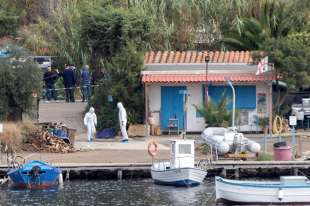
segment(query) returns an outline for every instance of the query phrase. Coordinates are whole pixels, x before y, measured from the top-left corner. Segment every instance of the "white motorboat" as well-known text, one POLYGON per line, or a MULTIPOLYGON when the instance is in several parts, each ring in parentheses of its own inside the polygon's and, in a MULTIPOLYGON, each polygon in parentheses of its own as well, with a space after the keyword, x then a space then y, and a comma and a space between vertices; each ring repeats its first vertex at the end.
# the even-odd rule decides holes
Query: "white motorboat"
POLYGON ((218 177, 215 178, 216 188, 216 200, 224 200, 233 202, 244 203, 275 203, 279 204, 284 203, 284 204, 291 203, 310 203, 310 181, 304 176, 281 176, 279 181, 251 181, 231 180, 218 177))
POLYGON ((162 161, 153 163, 151 170, 152 179, 153 179, 155 183, 166 185, 181 186, 194 186, 198 185, 203 182, 204 179, 207 174, 207 172, 201 168, 195 167, 194 148, 194 140, 172 140, 171 143, 170 157, 170 161, 162 161))

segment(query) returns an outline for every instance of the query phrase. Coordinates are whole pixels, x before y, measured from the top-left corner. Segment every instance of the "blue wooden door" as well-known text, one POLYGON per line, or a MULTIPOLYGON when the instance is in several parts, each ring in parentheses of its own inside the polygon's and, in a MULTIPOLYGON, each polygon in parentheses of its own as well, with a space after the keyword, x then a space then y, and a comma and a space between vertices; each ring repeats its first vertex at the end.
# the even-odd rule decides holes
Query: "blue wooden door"
POLYGON ((173 118, 179 120, 179 128, 182 129, 184 128, 184 99, 184 92, 187 88, 184 86, 162 86, 161 89, 161 119, 161 127, 163 131, 167 131, 168 127, 169 119, 173 118))

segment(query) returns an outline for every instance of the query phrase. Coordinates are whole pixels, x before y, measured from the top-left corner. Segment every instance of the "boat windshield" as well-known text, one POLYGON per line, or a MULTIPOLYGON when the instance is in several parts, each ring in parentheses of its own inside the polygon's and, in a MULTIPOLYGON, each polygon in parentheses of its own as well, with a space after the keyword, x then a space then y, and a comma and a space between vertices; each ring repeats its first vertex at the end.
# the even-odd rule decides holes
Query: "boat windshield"
POLYGON ((179 154, 191 154, 191 144, 179 144, 179 154))

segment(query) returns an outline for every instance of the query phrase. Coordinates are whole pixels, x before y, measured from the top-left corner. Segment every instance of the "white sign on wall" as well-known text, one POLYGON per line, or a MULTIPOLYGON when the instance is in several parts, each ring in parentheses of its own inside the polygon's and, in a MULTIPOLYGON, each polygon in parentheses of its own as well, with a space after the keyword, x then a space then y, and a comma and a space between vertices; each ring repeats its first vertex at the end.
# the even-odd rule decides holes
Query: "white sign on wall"
POLYGON ((0 133, 3 133, 3 124, 0 124, 0 133))
POLYGON ((296 126, 297 124, 297 117, 295 116, 290 116, 289 119, 289 125, 292 126, 296 126))

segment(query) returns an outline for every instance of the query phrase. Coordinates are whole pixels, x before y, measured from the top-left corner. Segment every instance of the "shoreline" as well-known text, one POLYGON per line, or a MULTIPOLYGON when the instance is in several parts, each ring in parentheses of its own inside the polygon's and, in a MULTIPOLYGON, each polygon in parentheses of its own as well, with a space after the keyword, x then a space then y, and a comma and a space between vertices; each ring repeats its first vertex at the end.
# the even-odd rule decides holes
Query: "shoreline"
MULTIPOLYGON (((244 178, 273 178, 285 175, 301 175, 310 174, 310 162, 300 161, 246 161, 248 162, 240 161, 218 161, 213 163, 209 166, 207 166, 208 173, 207 178, 218 176, 226 177, 235 179, 244 178)), ((151 167, 152 163, 58 163, 60 164, 53 164, 61 169, 63 174, 64 180, 73 180, 77 179, 82 180, 119 180, 128 179, 151 178, 151 167)), ((7 165, 0 165, 0 178, 4 177, 8 169, 7 165)))

